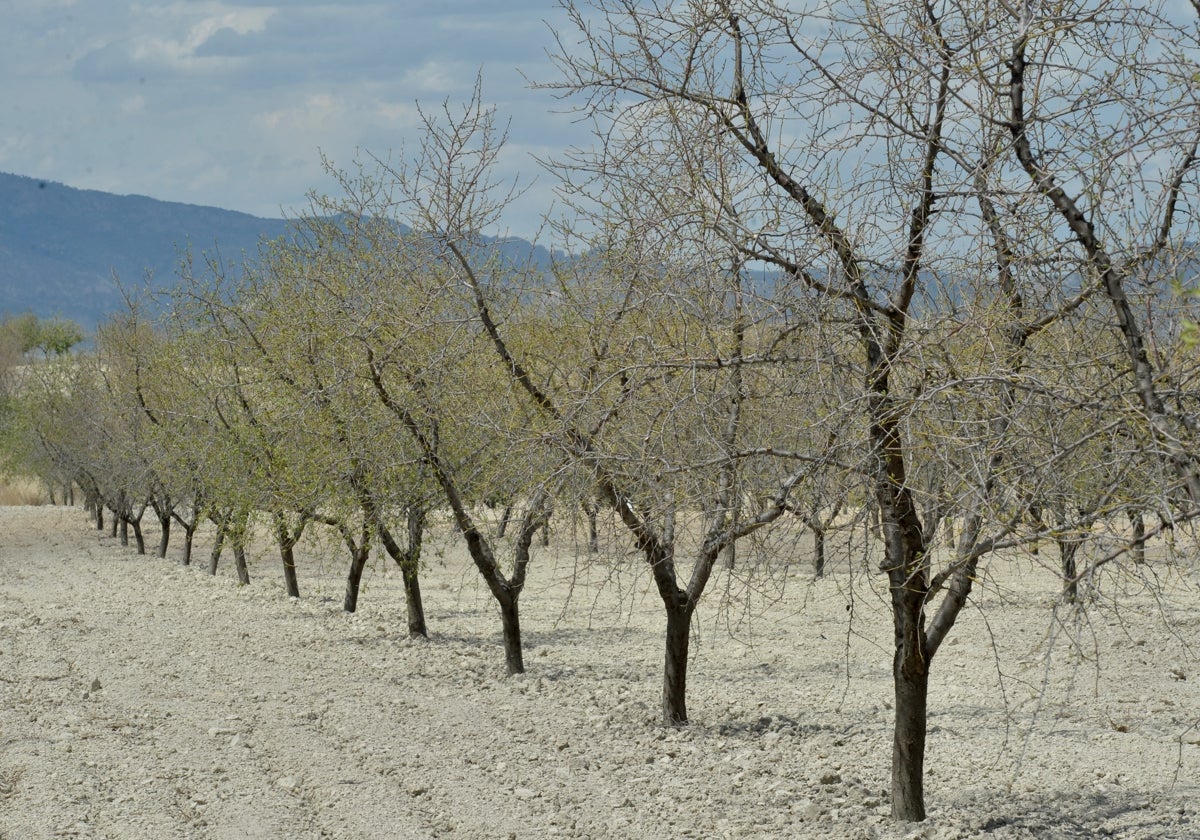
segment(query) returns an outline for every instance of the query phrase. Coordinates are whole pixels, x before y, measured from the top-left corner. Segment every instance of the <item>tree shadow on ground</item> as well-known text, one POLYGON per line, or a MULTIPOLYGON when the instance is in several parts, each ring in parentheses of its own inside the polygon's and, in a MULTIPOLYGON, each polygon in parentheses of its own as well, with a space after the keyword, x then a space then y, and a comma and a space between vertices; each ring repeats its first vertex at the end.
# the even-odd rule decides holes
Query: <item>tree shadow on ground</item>
MULTIPOLYGON (((1153 794, 1136 791, 1109 791, 1102 792, 1054 792, 1008 795, 1002 800, 991 796, 979 797, 974 803, 958 802, 955 808, 958 813, 973 812, 977 815, 971 837, 1004 838, 1038 838, 1042 840, 1090 840, 1094 838, 1153 837, 1164 840, 1200 837, 1200 827, 1183 807, 1166 810, 1153 794)), ((1181 806, 1188 797, 1177 793, 1181 806)))

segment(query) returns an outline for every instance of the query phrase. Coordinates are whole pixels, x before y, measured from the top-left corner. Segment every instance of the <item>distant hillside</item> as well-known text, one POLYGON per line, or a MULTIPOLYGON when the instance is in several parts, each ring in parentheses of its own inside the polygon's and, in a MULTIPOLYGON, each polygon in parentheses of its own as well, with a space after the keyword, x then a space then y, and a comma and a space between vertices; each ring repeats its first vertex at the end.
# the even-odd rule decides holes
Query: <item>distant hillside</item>
POLYGON ((231 262, 240 263, 244 253, 256 253, 261 239, 279 237, 288 231, 288 223, 281 219, 264 219, 233 211, 161 201, 142 196, 122 196, 96 191, 76 189, 57 183, 0 172, 0 313, 12 315, 31 310, 40 317, 60 316, 73 319, 89 330, 111 313, 123 305, 112 276, 136 288, 148 274, 158 288, 175 284, 180 256, 189 246, 195 255, 218 252, 231 262))
MULTIPOLYGON (((42 318, 63 317, 77 321, 90 333, 104 318, 124 307, 112 275, 136 289, 149 274, 156 288, 168 288, 176 283, 179 258, 187 248, 196 256, 217 253, 231 266, 257 254, 260 242, 286 235, 291 227, 287 220, 262 218, 228 210, 73 188, 57 183, 0 172, 0 315, 14 315, 30 311, 42 318)), ((532 260, 545 269, 551 257, 545 249, 518 239, 505 239, 500 248, 515 261, 532 260)))

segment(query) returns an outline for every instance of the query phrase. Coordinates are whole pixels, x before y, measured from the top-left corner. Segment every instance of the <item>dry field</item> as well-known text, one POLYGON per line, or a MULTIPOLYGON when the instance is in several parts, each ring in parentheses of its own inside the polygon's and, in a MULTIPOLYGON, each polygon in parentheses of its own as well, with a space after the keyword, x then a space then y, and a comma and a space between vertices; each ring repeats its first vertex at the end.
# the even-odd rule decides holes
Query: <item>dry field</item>
POLYGON ((1055 608, 1056 580, 1026 559, 993 563, 933 669, 927 785, 930 819, 920 826, 891 824, 886 797, 890 743, 890 621, 878 576, 843 565, 814 583, 800 567, 749 580, 722 572, 698 616, 690 676, 690 726, 673 731, 657 725, 662 616, 643 569, 632 560, 577 564, 569 545, 539 550, 522 604, 528 674, 505 679, 497 615, 481 582, 452 537, 433 541, 424 580, 431 641, 406 639, 401 579, 384 563, 369 571, 358 614, 341 612, 342 557, 311 546, 299 562, 303 600, 286 599, 275 559, 265 543, 252 554, 253 585, 239 588, 229 562, 216 578, 169 560, 141 557, 89 527, 81 509, 0 507, 0 838, 478 838, 970 838, 1200 838, 1200 673, 1192 648, 1200 623, 1198 580, 1152 556, 1145 581, 1107 575, 1085 614, 1055 608))

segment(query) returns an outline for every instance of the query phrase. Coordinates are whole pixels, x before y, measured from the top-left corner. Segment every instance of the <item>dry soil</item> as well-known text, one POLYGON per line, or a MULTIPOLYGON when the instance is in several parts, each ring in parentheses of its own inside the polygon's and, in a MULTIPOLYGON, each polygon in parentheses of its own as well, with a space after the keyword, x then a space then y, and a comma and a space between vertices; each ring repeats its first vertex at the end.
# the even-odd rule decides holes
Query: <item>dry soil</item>
POLYGON ((299 562, 303 599, 287 599, 269 544, 252 551, 253 584, 239 588, 227 561, 216 577, 179 565, 177 548, 164 560, 139 555, 89 526, 79 508, 0 507, 0 839, 51 838, 719 838, 1200 838, 1200 673, 1190 647, 1200 626, 1200 600, 1191 571, 1155 559, 1137 574, 1107 573, 1083 614, 1057 606, 1054 575, 1027 558, 995 562, 934 666, 927 767, 928 821, 917 826, 891 823, 886 792, 891 739, 890 620, 877 575, 845 565, 815 583, 801 566, 748 577, 721 573, 697 617, 689 686, 690 726, 668 730, 657 723, 663 614, 637 558, 576 559, 573 543, 539 550, 522 604, 528 674, 505 679, 497 612, 453 535, 432 542, 424 579, 431 640, 407 639, 400 577, 384 563, 369 571, 357 614, 341 612, 343 557, 330 546, 310 545, 299 562))

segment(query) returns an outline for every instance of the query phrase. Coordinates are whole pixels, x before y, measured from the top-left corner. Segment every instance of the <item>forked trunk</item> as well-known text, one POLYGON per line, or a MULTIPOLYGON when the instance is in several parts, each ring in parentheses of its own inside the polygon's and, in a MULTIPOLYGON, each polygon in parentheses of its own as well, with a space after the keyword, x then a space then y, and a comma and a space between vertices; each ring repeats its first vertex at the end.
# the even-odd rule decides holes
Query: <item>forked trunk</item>
POLYGON ((356 611, 362 574, 369 557, 370 549, 365 540, 362 545, 351 547, 351 562, 348 574, 343 608, 345 612, 352 613, 356 611))
POLYGON ((407 546, 402 548, 395 540, 390 531, 381 523, 377 524, 378 532, 388 554, 401 570, 405 592, 408 632, 410 637, 428 637, 419 578, 419 568, 425 521, 425 511, 418 506, 408 507, 406 522, 407 546))

